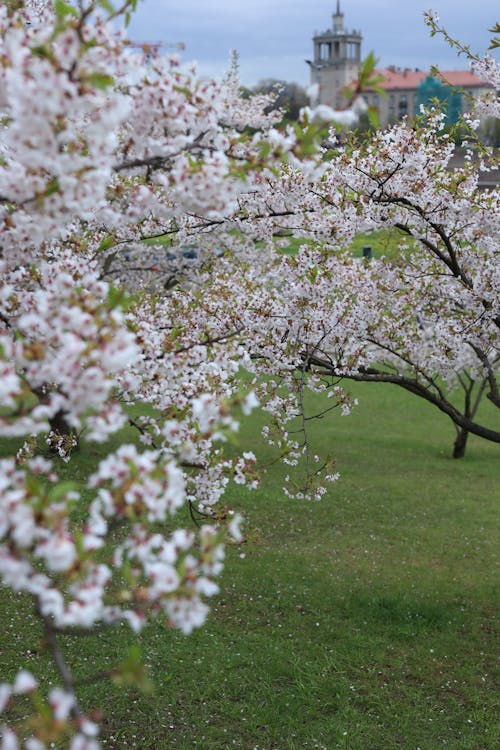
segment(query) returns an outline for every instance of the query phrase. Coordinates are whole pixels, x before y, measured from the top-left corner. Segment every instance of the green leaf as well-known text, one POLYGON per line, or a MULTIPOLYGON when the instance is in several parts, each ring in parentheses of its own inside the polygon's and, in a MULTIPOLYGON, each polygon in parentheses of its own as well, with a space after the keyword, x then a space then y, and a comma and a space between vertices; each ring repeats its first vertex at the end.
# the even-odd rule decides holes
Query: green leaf
POLYGON ((308 275, 309 281, 313 284, 314 284, 318 275, 319 271, 317 266, 313 266, 313 268, 309 271, 308 275))
POLYGON ((132 302, 132 298, 127 295, 124 289, 118 287, 110 286, 108 293, 108 301, 112 310, 119 307, 125 310, 129 307, 132 302))
POLYGON ((77 550, 77 553, 80 558, 84 558, 85 552, 84 535, 82 531, 76 528, 73 535, 75 546, 77 550))
POLYGON ((108 12, 111 15, 115 13, 115 9, 112 3, 108 0, 98 0, 98 5, 108 12))
POLYGON ((85 78, 86 82, 98 89, 105 90, 114 84, 114 79, 113 77, 103 73, 96 72, 88 74, 85 78))
POLYGON ((115 242, 116 242, 115 237, 111 234, 103 238, 98 247, 98 251, 104 251, 109 249, 114 246, 115 242))
POLYGON ((119 686, 131 685, 146 693, 152 693, 155 688, 151 680, 147 675, 145 667, 142 662, 142 654, 138 645, 134 644, 130 648, 125 658, 116 670, 113 670, 112 681, 119 686))
POLYGON ((47 43, 43 45, 39 45, 31 48, 31 53, 36 56, 44 59, 48 59, 52 60, 54 56, 50 47, 47 43))
POLYGON ((59 192, 60 188, 60 186, 57 177, 53 176, 49 181, 49 183, 48 183, 45 191, 44 196, 47 197, 57 192, 59 192))
POLYGON ((69 481, 65 481, 59 482, 51 488, 47 494, 48 499, 52 502, 57 502, 64 498, 68 493, 78 491, 78 485, 76 482, 68 480, 69 481))
POLYGON ((370 106, 367 111, 367 114, 369 122, 372 127, 376 129, 378 128, 380 124, 379 119, 378 112, 376 108, 372 106, 370 106))
POLYGON ((63 20, 66 16, 71 15, 77 17, 78 15, 76 8, 63 0, 55 0, 54 5, 54 11, 58 19, 63 20))

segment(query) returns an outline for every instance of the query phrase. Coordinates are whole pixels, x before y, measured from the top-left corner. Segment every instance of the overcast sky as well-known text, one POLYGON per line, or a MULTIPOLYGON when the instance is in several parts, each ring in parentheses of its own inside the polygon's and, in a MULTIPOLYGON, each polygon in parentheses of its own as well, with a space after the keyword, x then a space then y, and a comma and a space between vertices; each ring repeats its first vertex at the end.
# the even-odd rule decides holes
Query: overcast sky
MULTIPOLYGON (((174 45, 181 42, 186 45, 181 57, 186 61, 197 60, 200 73, 219 77, 227 70, 230 50, 235 49, 239 52, 241 80, 244 84, 251 85, 264 78, 273 78, 307 84, 309 79, 308 68, 304 60, 312 57, 312 37, 315 31, 330 29, 337 0, 140 0, 137 11, 129 29, 129 35, 136 41, 160 41, 174 45)), ((431 38, 423 20, 423 12, 431 8, 438 13, 448 31, 478 52, 484 52, 489 44, 488 30, 500 19, 499 0, 340 0, 346 29, 359 29, 363 35, 362 56, 373 50, 383 67, 393 64, 397 66, 426 69, 435 63, 443 70, 466 69, 468 64, 453 52, 440 37, 431 38)))

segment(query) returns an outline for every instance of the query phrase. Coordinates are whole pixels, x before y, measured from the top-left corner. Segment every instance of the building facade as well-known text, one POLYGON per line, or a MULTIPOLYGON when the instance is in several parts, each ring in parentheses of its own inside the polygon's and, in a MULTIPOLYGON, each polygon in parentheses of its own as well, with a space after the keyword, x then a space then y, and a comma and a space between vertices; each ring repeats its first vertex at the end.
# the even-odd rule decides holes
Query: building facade
MULTIPOLYGON (((314 59, 306 61, 310 69, 310 82, 317 86, 318 96, 317 103, 329 105, 335 109, 344 109, 347 105, 343 92, 357 81, 361 63, 361 50, 362 36, 359 30, 348 31, 345 27, 339 0, 337 0, 336 10, 332 18, 332 28, 320 33, 315 33, 313 38, 314 52, 314 59)), ((380 125, 385 126, 401 119, 405 116, 412 117, 417 114, 421 103, 425 102, 425 90, 431 90, 430 73, 417 69, 390 67, 374 70, 383 80, 376 85, 386 93, 368 89, 364 90, 363 94, 368 104, 378 109, 380 125)), ((488 91, 488 87, 480 78, 469 71, 441 71, 441 80, 445 82, 450 91, 460 91, 461 102, 460 107, 463 112, 471 108, 471 99, 488 91)))
POLYGON ((340 110, 346 101, 341 92, 358 77, 361 61, 361 45, 362 39, 361 32, 356 30, 348 31, 344 28, 344 16, 340 8, 340 0, 337 0, 337 7, 332 19, 332 28, 321 33, 317 32, 313 37, 314 53, 314 59, 306 61, 310 68, 311 84, 317 86, 318 94, 318 103, 326 104, 340 110))

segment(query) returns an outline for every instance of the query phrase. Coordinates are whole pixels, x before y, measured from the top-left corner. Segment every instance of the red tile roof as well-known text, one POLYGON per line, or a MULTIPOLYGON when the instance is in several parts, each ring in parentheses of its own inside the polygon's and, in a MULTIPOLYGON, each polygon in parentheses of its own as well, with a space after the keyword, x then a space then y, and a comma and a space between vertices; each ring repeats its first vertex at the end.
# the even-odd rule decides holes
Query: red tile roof
MULTIPOLYGON (((420 83, 430 75, 430 72, 418 70, 406 69, 385 68, 383 69, 376 69, 373 73, 384 76, 384 80, 377 85, 387 91, 395 90, 416 89, 420 83)), ((456 87, 479 87, 488 88, 488 85, 480 78, 469 71, 440 71, 440 77, 442 81, 456 87)))

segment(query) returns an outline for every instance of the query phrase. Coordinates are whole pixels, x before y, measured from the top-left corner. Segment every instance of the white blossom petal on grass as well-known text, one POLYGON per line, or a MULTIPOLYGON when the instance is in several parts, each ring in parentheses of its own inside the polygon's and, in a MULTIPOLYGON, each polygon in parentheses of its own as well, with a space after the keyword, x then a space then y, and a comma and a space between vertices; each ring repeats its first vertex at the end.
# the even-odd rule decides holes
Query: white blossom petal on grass
POLYGON ((235 542, 241 542, 243 538, 243 535, 241 530, 241 526, 243 522, 243 518, 241 514, 237 514, 233 513, 231 519, 227 525, 227 529, 230 536, 235 542))

